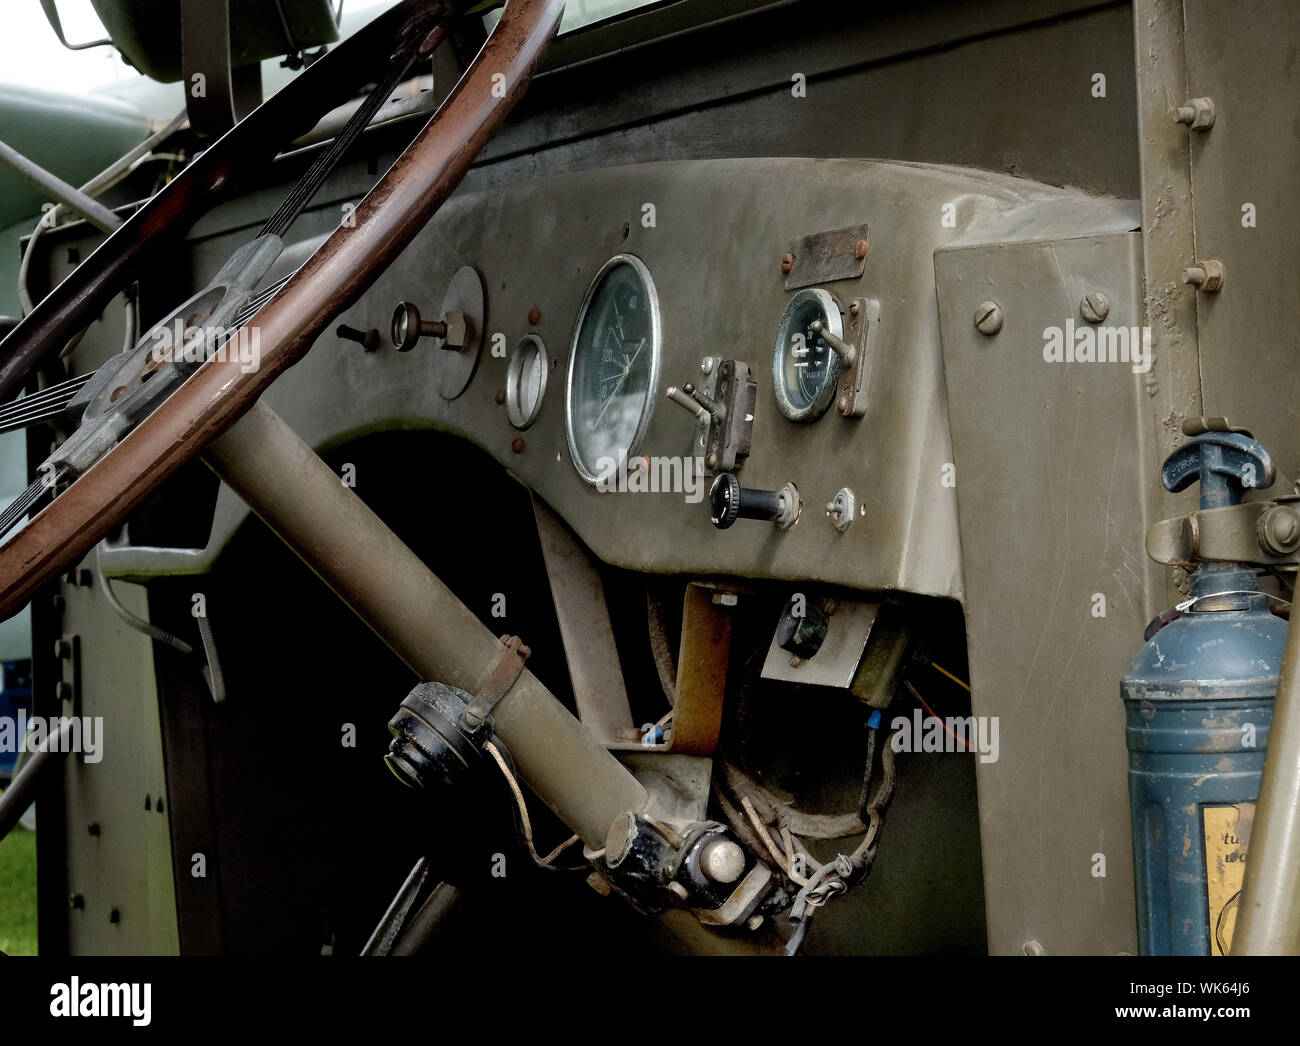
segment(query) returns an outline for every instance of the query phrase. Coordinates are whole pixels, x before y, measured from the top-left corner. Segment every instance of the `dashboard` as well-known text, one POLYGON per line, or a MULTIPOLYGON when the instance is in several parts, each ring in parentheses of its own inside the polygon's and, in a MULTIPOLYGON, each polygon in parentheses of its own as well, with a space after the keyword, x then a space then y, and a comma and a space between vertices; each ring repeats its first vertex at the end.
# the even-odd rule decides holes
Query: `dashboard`
MULTIPOLYGON (((379 429, 434 428, 457 434, 482 448, 554 509, 601 560, 647 572, 814 580, 859 588, 961 598, 961 568, 933 260, 935 249, 1026 204, 1026 184, 958 169, 868 161, 764 159, 676 162, 567 173, 453 197, 385 276, 338 321, 347 336, 328 334, 265 397, 310 445, 320 447, 379 429)), ((115 574, 136 575, 205 569, 247 514, 239 500, 223 489, 207 550, 115 548, 104 562, 115 574)), ((208 229, 205 250, 217 258, 241 242, 242 233, 208 229)), ((322 204, 313 217, 324 232, 345 201, 322 204)), ((299 262, 316 242, 307 240, 285 259, 299 262)))

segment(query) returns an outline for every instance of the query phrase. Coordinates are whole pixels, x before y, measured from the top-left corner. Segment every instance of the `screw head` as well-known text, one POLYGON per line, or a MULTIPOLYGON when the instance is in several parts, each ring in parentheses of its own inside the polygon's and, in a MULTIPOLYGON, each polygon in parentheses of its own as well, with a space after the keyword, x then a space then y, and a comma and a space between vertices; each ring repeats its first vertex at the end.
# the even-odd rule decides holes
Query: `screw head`
POLYGON ((512 440, 511 448, 514 453, 519 454, 525 450, 526 444, 524 437, 520 436, 512 440))
POLYGON ((855 243, 854 250, 855 259, 861 261, 866 259, 869 251, 869 242, 865 239, 860 239, 855 243))
POLYGON ((979 305, 975 311, 974 318, 974 324, 979 331, 987 336, 991 336, 997 333, 1002 329, 1004 317, 1001 307, 995 301, 987 300, 979 305))
POLYGON ((794 267, 795 259, 792 253, 787 252, 783 256, 781 262, 781 269, 782 273, 788 275, 794 267))
POLYGON ((530 326, 537 326, 540 322, 541 316, 540 309, 535 306, 529 310, 527 319, 530 326))
POLYGON ((1265 552, 1275 555, 1287 555, 1300 547, 1300 517, 1290 508, 1280 505, 1274 505, 1264 511, 1257 521, 1257 531, 1261 547, 1265 552))
POLYGON ((1094 291, 1086 294, 1080 301, 1079 310, 1081 317, 1090 324, 1099 324, 1107 318, 1110 308, 1110 301, 1104 293, 1098 291, 1094 291))
POLYGON ((706 843, 700 854, 700 868, 711 881, 725 884, 736 882, 744 872, 745 862, 744 852, 736 842, 726 839, 720 839, 706 843))

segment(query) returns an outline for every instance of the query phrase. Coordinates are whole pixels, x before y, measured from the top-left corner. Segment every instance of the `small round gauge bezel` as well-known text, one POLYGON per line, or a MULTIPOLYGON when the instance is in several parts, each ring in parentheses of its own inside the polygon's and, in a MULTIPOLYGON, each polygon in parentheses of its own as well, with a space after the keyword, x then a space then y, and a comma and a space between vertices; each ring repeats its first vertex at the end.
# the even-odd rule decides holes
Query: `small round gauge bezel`
POLYGON ((619 266, 628 265, 636 272, 646 294, 651 320, 651 357, 647 397, 633 439, 623 453, 629 461, 640 448, 647 434, 654 415, 659 385, 662 348, 662 326, 658 293, 650 270, 639 257, 629 254, 618 254, 606 261, 591 281, 578 313, 571 339, 565 386, 565 428, 570 460, 578 474, 587 482, 594 485, 604 478, 588 469, 581 457, 574 433, 574 393, 573 384, 576 370, 578 345, 590 307, 605 279, 619 266))
POLYGON ((799 423, 811 423, 823 416, 835 398, 841 363, 840 356, 830 346, 826 346, 828 375, 813 402, 805 407, 798 406, 790 400, 786 386, 784 361, 790 335, 788 329, 796 311, 814 302, 825 315, 827 326, 831 333, 842 338, 844 334, 843 310, 837 299, 827 291, 817 288, 806 288, 797 292, 788 302, 781 316, 774 345, 772 363, 773 393, 780 411, 787 419, 799 423))
POLYGON ((512 426, 522 431, 531 427, 536 421, 545 400, 550 374, 550 361, 545 344, 539 335, 529 333, 516 343, 507 365, 506 384, 506 398, 507 416, 512 426), (529 410, 525 408, 521 393, 521 382, 524 376, 525 357, 530 349, 541 362, 541 372, 538 396, 529 410))

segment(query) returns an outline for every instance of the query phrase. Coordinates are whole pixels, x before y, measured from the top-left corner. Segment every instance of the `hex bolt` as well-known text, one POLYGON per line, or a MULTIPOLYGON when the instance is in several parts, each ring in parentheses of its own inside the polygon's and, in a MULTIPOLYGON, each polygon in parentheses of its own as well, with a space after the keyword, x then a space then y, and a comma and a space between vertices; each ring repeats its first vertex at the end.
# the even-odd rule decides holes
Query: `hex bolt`
POLYGON ((1215 259, 1198 260, 1191 266, 1183 270, 1181 277, 1183 283, 1193 286, 1204 292, 1211 293, 1216 293, 1222 289, 1224 278, 1224 267, 1221 261, 1215 259))
POLYGON ((974 324, 981 333, 987 336, 996 335, 1002 328, 1004 319, 1001 307, 995 301, 987 300, 979 305, 975 311, 974 318, 974 324))
POLYGON ((1216 110, 1213 100, 1207 97, 1192 98, 1174 110, 1174 119, 1176 123, 1187 125, 1192 129, 1202 131, 1207 131, 1215 124, 1216 110))
POLYGON ((57 699, 61 701, 70 701, 73 697, 73 687, 71 683, 65 681, 61 681, 56 684, 55 692, 57 699))
POLYGON ((73 648, 71 641, 66 637, 62 637, 57 639, 54 645, 54 654, 57 659, 64 660, 71 659, 73 648))
POLYGON ((1079 310, 1081 317, 1090 324, 1099 324, 1107 318, 1110 310, 1110 302, 1106 295, 1099 291, 1093 291, 1086 294, 1080 301, 1079 310))

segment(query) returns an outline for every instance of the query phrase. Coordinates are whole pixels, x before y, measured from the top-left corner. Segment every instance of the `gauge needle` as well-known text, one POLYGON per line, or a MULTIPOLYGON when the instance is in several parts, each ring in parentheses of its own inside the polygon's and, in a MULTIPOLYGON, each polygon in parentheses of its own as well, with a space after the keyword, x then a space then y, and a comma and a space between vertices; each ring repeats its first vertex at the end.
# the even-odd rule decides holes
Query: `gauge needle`
POLYGON ((625 365, 614 388, 603 405, 597 417, 592 424, 592 431, 596 430, 606 411, 621 389, 646 343, 646 339, 642 338, 632 357, 624 356, 625 365))

